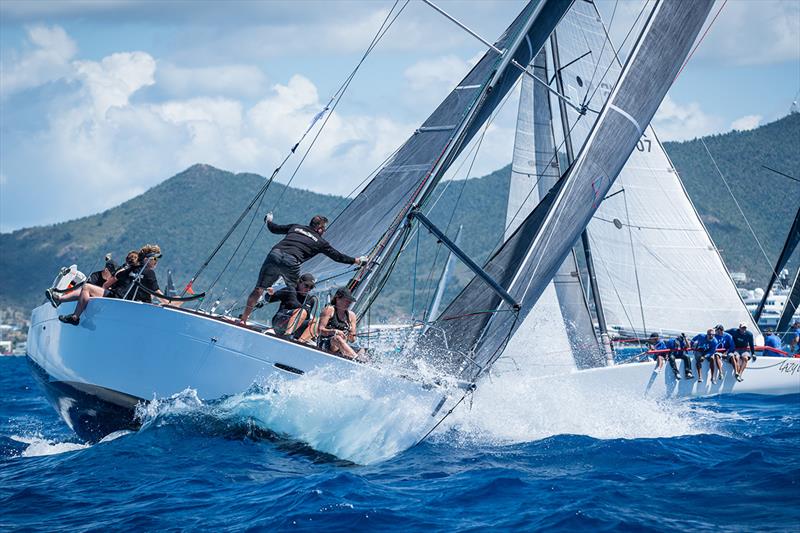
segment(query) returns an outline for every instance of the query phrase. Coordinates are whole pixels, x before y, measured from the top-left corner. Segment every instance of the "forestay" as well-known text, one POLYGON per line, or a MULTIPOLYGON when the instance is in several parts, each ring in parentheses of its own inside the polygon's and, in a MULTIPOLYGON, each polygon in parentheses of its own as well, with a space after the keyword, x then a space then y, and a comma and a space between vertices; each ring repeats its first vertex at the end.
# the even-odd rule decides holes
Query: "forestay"
POLYGON ((468 379, 475 379, 500 356, 509 338, 528 314, 569 253, 574 242, 589 222, 643 133, 642 124, 648 124, 679 70, 712 5, 713 0, 700 0, 688 3, 677 0, 661 0, 653 10, 616 86, 574 164, 517 230, 490 259, 485 268, 521 305, 516 313, 480 280, 473 279, 441 316, 439 329, 430 329, 421 346, 444 357, 450 371, 468 379))
MULTIPOLYGON (((352 255, 370 254, 370 264, 356 275, 351 285, 362 284, 392 250, 392 239, 405 223, 405 218, 415 203, 423 201, 455 158, 466 145, 515 83, 522 71, 510 64, 512 58, 526 66, 571 4, 573 0, 531 0, 495 44, 495 48, 506 51, 501 55, 491 48, 423 124, 330 225, 326 237, 334 247, 352 255)), ((318 257, 306 264, 306 268, 316 274, 318 279, 328 279, 346 272, 347 268, 318 257)))

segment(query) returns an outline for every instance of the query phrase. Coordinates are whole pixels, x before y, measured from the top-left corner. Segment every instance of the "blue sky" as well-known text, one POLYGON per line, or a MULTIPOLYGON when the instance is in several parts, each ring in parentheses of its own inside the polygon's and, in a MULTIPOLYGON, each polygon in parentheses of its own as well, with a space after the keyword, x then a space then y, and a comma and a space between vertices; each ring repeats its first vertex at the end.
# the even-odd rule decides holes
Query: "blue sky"
MULTIPOLYGON (((102 0, 16 2, 3 0, 0 12, 0 230, 6 231, 84 216, 112 207, 196 163, 207 163, 230 171, 268 174, 356 62, 394 2, 388 1, 217 2, 102 0)), ((346 193, 406 138, 468 69, 486 47, 417 0, 412 0, 368 59, 293 185, 324 192, 346 193)), ((688 139, 703 134, 755 127, 785 115, 800 90, 800 0, 728 0, 710 31, 662 105, 653 124, 663 140, 688 139)), ((519 0, 441 1, 440 5, 489 40, 495 40, 524 3, 519 0)), ((489 130, 473 174, 479 176, 508 162, 515 106, 510 102, 489 130)), ((646 0, 597 0, 598 7, 616 45, 621 42, 646 0)))

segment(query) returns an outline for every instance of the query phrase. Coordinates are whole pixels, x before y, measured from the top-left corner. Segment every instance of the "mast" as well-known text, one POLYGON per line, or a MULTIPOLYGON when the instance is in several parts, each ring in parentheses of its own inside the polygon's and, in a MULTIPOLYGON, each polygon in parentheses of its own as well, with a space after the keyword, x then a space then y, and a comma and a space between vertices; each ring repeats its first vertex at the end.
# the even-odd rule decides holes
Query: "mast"
MULTIPOLYGON (((328 241, 335 245, 339 239, 360 240, 362 245, 370 244, 369 261, 359 269, 348 285, 358 299, 357 314, 364 314, 388 275, 411 227, 407 215, 425 205, 433 190, 452 163, 515 84, 522 71, 515 67, 516 63, 527 64, 544 44, 548 36, 567 11, 574 0, 531 0, 503 35, 420 128, 415 132, 390 163, 386 165, 347 209, 353 214, 342 217, 328 228, 328 241), (369 224, 370 228, 361 235, 346 226, 348 218, 369 224), (391 189, 403 188, 403 182, 408 184, 403 200, 393 199, 391 189), (412 174, 419 179, 410 184, 405 178, 397 179, 396 172, 412 174), (375 241, 367 237, 378 228, 385 228, 375 241), (381 223, 370 221, 363 214, 370 210, 381 223), (460 114, 455 107, 466 100, 471 100, 460 114), (387 190, 378 195, 377 189, 385 186, 387 190), (419 165, 421 153, 425 162, 419 165), (428 141, 426 137, 440 137, 428 141), (438 146, 434 140, 443 141, 438 146)), ((313 262, 306 266, 319 275, 313 262)))
POLYGON ((765 289, 764 294, 754 314, 754 321, 758 322, 764 309, 768 297, 777 279, 780 272, 786 264, 800 241, 800 209, 798 209, 795 219, 791 227, 780 255, 773 269, 767 286, 765 289))
MULTIPOLYGON (((607 367, 613 365, 613 354, 602 304, 599 294, 599 290, 587 231, 585 229, 581 234, 581 240, 587 267, 592 296, 595 306, 603 351, 606 358, 607 367)), ((568 116, 565 103, 559 98, 559 108, 568 166, 572 165, 575 159, 569 127, 568 116)), ((558 48, 557 37, 557 30, 554 30, 550 37, 551 50, 553 58, 555 78, 558 92, 564 94, 564 85, 561 73, 561 65, 558 48)))

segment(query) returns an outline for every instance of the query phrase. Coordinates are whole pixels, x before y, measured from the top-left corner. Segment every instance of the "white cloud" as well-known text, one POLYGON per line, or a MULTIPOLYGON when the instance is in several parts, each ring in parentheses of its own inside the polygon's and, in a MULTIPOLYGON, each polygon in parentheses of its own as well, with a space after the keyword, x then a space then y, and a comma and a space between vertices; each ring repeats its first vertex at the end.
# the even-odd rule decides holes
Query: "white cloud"
POLYGON ((170 63, 159 63, 157 71, 156 81, 159 87, 171 96, 176 97, 194 96, 199 94, 207 95, 241 97, 252 98, 264 94, 267 88, 267 77, 260 68, 249 65, 240 65, 236 64, 189 68, 177 66, 170 63))
POLYGON ((731 124, 731 129, 742 131, 750 130, 755 128, 759 126, 763 117, 760 115, 747 115, 734 120, 731 124))
POLYGON ((104 58, 100 62, 86 61, 78 61, 74 63, 75 75, 83 80, 86 88, 90 93, 93 101, 95 112, 101 115, 105 114, 111 107, 122 107, 127 105, 131 95, 143 87, 154 84, 154 75, 156 68, 155 60, 148 54, 143 52, 132 52, 128 53, 116 53, 104 58))
POLYGON ((27 28, 27 41, 22 52, 15 51, 9 55, 8 60, 0 63, 0 96, 5 97, 17 92, 39 86, 61 78, 71 71, 70 61, 77 51, 77 46, 61 27, 57 26, 50 27, 38 25, 27 28))
POLYGON ((667 95, 657 111, 652 123, 662 140, 667 141, 679 141, 691 139, 720 131, 724 124, 720 118, 703 112, 698 102, 691 102, 687 104, 680 104, 667 95))
MULTIPOLYGON (((46 128, 34 134, 30 142, 16 141, 13 158, 4 154, 5 161, 23 162, 29 181, 39 188, 59 190, 62 201, 49 208, 48 216, 58 221, 95 212, 119 203, 195 163, 207 163, 227 170, 269 173, 304 132, 312 119, 324 106, 312 80, 297 74, 285 84, 276 84, 264 91, 267 95, 251 106, 232 96, 199 96, 158 101, 132 98, 136 92, 162 81, 155 58, 143 52, 114 53, 98 61, 73 61, 66 78, 72 80, 67 93, 51 102, 46 128)), ((400 144, 414 127, 397 123, 388 117, 334 113, 293 185, 329 193, 346 193, 400 144)), ((286 180, 314 133, 310 134, 278 179, 286 180)), ((257 70, 233 68, 242 78, 265 82, 257 70)), ((197 69, 175 69, 167 77, 193 76, 197 69)), ((204 89, 213 94, 219 87, 209 82, 204 89)), ((202 76, 211 76, 210 72, 200 68, 202 76)), ((220 66, 216 73, 227 71, 220 66)))
POLYGON ((403 73, 412 90, 423 91, 444 86, 448 92, 452 89, 454 84, 464 77, 470 69, 479 61, 483 54, 479 54, 466 61, 456 55, 448 55, 432 59, 422 60, 408 67, 403 73))
MULTIPOLYGON (((699 48, 696 56, 705 60, 722 61, 727 64, 738 65, 753 65, 777 63, 800 59, 800 3, 796 0, 760 0, 758 1, 731 1, 727 3, 702 44, 699 48)), ((716 13, 722 3, 718 0, 711 13, 716 13)))

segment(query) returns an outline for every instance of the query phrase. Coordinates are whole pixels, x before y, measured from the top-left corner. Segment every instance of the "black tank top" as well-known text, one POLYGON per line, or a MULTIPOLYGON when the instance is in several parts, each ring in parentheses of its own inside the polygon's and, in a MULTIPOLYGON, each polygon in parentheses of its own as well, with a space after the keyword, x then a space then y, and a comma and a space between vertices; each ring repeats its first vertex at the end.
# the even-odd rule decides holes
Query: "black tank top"
POLYGON ((339 319, 337 311, 335 307, 333 309, 333 313, 330 319, 329 319, 327 327, 333 329, 340 330, 344 332, 349 333, 350 329, 349 312, 350 311, 346 311, 346 319, 343 321, 339 319))

